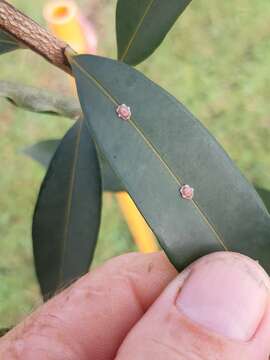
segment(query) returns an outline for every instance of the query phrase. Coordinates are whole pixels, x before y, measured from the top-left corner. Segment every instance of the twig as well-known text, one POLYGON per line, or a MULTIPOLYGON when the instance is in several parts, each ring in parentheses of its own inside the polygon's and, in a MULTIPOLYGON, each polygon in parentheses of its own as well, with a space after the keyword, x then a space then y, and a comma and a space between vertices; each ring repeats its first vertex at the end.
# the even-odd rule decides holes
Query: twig
MULTIPOLYGON (((31 19, 22 13, 4 0, 0 0, 0 29, 1 29, 10 34, 20 43, 31 49, 53 64, 71 75, 72 71, 69 63, 66 57, 65 52, 69 45, 58 39, 31 19)), ((71 48, 69 51, 75 53, 71 48)))

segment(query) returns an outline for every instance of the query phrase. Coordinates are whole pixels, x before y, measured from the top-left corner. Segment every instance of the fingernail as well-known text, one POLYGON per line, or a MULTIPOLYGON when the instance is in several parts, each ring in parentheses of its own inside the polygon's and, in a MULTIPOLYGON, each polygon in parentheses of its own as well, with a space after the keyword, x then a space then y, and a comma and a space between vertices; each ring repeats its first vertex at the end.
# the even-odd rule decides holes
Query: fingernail
POLYGON ((264 315, 268 298, 268 291, 265 284, 265 273, 253 260, 237 258, 227 256, 211 261, 209 256, 209 261, 202 262, 195 266, 183 286, 176 301, 176 305, 182 313, 194 322, 218 334, 231 339, 246 341, 253 337, 264 315))

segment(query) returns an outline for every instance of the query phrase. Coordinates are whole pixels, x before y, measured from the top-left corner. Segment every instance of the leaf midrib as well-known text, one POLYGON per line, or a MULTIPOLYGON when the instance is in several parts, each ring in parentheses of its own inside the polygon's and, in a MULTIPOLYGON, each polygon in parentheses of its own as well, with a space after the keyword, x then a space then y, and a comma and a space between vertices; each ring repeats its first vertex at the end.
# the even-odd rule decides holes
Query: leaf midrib
POLYGON ((67 208, 65 214, 65 219, 63 233, 62 249, 61 254, 63 254, 62 258, 61 259, 59 271, 59 280, 58 284, 62 285, 63 275, 64 262, 66 253, 66 245, 69 234, 70 222, 71 211, 73 195, 74 193, 74 189, 76 174, 76 170, 79 154, 80 142, 82 129, 82 125, 84 120, 80 120, 80 125, 79 127, 75 145, 75 149, 74 153, 73 162, 71 173, 69 190, 68 193, 67 204, 67 208))
POLYGON ((144 21, 155 1, 156 0, 150 0, 144 12, 142 17, 138 23, 138 24, 128 43, 126 48, 123 53, 123 54, 120 59, 120 61, 124 61, 128 53, 128 52, 132 46, 135 39, 144 21))
MULTIPOLYGON (((129 123, 133 125, 134 129, 138 132, 148 146, 155 154, 165 167, 170 174, 175 180, 178 186, 182 186, 184 184, 178 176, 176 176, 167 163, 162 157, 159 153, 155 146, 147 138, 143 132, 138 126, 133 117, 130 118, 129 123)), ((103 94, 112 101, 114 105, 118 106, 121 103, 117 99, 113 97, 110 93, 94 76, 90 74, 80 65, 78 63, 74 57, 69 60, 74 63, 82 73, 86 75, 87 79, 96 84, 103 94)), ((229 250, 222 239, 218 232, 210 221, 207 216, 196 201, 193 198, 191 201, 197 210, 211 230, 225 251, 229 250)))

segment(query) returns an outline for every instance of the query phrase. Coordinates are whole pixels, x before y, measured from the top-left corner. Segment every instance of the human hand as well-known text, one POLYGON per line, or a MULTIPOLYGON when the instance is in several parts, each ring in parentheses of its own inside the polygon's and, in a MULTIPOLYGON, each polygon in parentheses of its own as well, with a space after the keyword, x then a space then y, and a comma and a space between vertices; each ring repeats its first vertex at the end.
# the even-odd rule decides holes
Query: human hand
POLYGON ((0 340, 0 360, 90 360, 149 360, 267 360, 270 352, 269 334, 270 330, 269 278, 257 263, 239 254, 221 252, 208 255, 195 262, 179 275, 162 253, 145 254, 128 254, 111 260, 101 267, 89 273, 38 309, 30 316, 0 340))

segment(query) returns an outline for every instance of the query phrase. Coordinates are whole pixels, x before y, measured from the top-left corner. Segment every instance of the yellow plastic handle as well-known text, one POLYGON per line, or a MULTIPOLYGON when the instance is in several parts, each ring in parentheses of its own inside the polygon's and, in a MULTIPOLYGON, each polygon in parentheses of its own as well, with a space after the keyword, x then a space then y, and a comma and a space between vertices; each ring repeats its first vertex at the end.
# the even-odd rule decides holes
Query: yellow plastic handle
POLYGON ((83 29, 81 24, 79 20, 79 11, 75 1, 63 0, 57 1, 52 1, 47 4, 44 9, 44 16, 47 22, 50 29, 57 37, 66 42, 75 50, 79 53, 86 52, 87 44, 83 29))
POLYGON ((129 227, 130 231, 139 250, 140 251, 146 253, 157 251, 159 249, 154 235, 153 233, 140 213, 137 208, 130 196, 125 192, 121 192, 116 194, 116 196, 124 217, 129 227))

